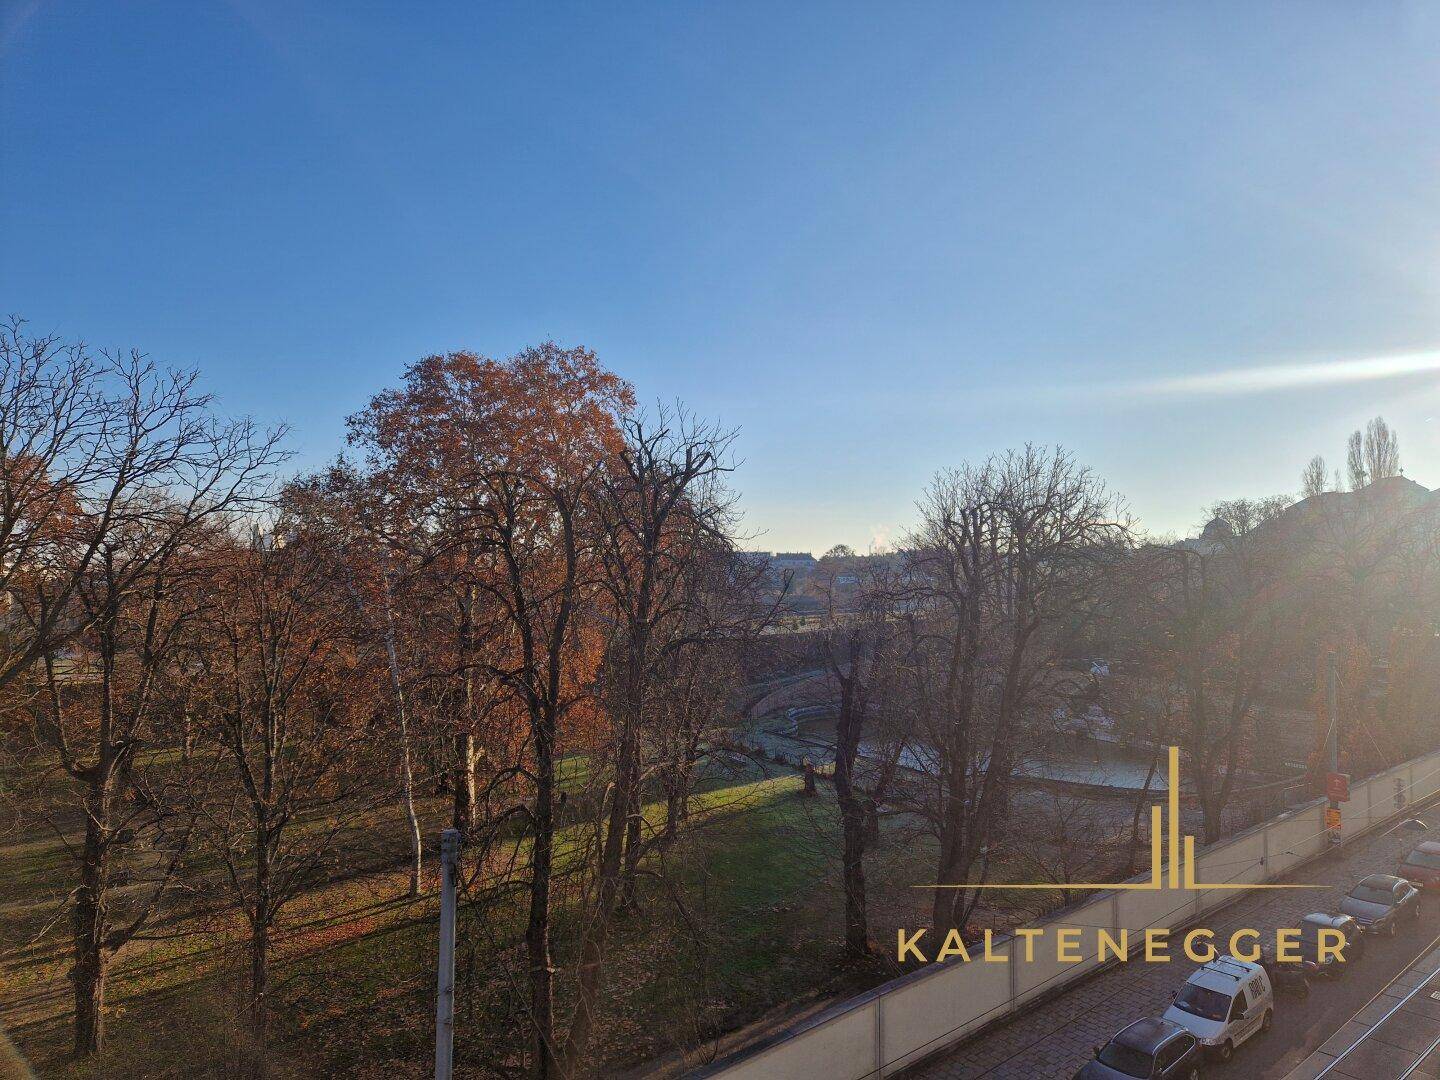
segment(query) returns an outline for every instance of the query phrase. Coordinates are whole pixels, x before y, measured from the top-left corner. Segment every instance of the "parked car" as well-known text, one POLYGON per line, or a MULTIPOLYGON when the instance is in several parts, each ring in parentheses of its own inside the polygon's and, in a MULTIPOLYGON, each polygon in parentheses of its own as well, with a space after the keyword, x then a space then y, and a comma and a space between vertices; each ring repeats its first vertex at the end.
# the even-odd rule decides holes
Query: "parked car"
POLYGON ((1406 855, 1397 868, 1397 875, 1406 879, 1425 890, 1440 890, 1440 841, 1428 840, 1421 842, 1406 855))
POLYGON ((1404 920, 1414 921, 1419 915, 1420 890, 1404 878, 1382 874, 1365 876, 1340 903, 1341 913, 1353 916, 1366 933, 1394 936, 1399 925, 1404 920))
POLYGON ((1095 1048, 1095 1058, 1075 1074, 1075 1080, 1128 1080, 1132 1078, 1154 1078, 1158 1080, 1199 1080, 1203 1051, 1198 1040, 1181 1026, 1163 1019, 1151 1018, 1134 1022, 1113 1036, 1105 1046, 1095 1048))
POLYGON ((1365 943, 1362 929, 1355 918, 1344 914, 1334 915, 1317 912, 1304 916, 1299 927, 1301 933, 1299 951, 1303 959, 1315 964, 1317 973, 1331 977, 1339 977, 1346 973, 1348 966, 1360 960, 1364 956, 1365 943), (1321 930, 1338 930, 1344 937, 1345 944, 1339 957, 1329 951, 1322 956, 1319 947, 1321 930))
POLYGON ((1210 961, 1191 974, 1162 1018, 1183 1027, 1222 1062, 1229 1061, 1236 1048, 1255 1035, 1269 1031, 1273 1023, 1273 991, 1267 974, 1261 965, 1226 955, 1210 961))
POLYGON ((1280 961, 1274 949, 1266 949, 1261 952, 1258 962, 1265 970, 1276 993, 1292 992, 1302 999, 1308 998, 1311 988, 1311 979, 1320 973, 1318 966, 1314 961, 1305 959, 1280 961))

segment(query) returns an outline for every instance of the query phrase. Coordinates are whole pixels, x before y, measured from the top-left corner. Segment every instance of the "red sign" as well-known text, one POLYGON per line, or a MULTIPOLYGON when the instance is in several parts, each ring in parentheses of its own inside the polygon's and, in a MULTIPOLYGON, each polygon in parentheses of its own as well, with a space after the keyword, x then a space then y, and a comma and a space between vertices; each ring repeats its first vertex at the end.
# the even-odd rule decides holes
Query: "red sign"
POLYGON ((1336 802, 1346 802, 1350 799, 1348 774, 1333 772, 1327 774, 1326 783, 1326 797, 1336 802))

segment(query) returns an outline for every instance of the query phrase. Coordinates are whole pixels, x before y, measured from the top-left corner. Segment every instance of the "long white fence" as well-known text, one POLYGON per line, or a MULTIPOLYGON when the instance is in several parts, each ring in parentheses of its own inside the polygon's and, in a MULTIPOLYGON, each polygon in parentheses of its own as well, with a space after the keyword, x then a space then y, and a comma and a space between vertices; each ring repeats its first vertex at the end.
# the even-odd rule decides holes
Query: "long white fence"
MULTIPOLYGON (((1097 927, 1114 933, 1125 927, 1132 938, 1150 928, 1182 929, 1212 910, 1245 894, 1232 890, 1163 890, 1155 891, 1116 890, 1096 894, 1095 898, 1033 925, 1044 928, 1046 948, 1035 948, 1033 962, 937 962, 830 1008, 773 1037, 722 1060, 692 1076, 728 1080, 867 1080, 891 1075, 1091 973, 1102 966, 1094 952, 1097 927), (1054 931, 1081 927, 1082 962, 1061 964, 1055 958, 1054 931)), ((1282 879, 1299 864, 1318 856, 1329 846, 1324 821, 1325 800, 1319 798, 1197 853, 1195 882, 1257 884, 1282 879)), ((1352 785, 1350 801, 1343 806, 1346 841, 1401 815, 1406 807, 1440 792, 1440 752, 1435 752, 1352 785)), ((1017 943, 1009 938, 995 938, 992 954, 1014 959, 1017 943)), ((927 956, 937 946, 927 941, 927 956)))

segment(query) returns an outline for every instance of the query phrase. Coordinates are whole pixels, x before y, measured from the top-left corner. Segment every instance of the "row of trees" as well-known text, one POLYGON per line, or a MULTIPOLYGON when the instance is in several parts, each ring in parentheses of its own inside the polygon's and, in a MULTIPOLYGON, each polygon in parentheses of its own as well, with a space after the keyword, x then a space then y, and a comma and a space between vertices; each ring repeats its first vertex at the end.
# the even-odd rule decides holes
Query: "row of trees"
POLYGON ((273 996, 273 939, 285 907, 325 881, 360 870, 344 837, 392 806, 413 897, 423 890, 422 812, 436 790, 448 793, 453 823, 465 833, 467 893, 478 904, 524 896, 518 965, 527 993, 519 1012, 535 1076, 575 1076, 588 1058, 614 925, 633 907, 652 856, 678 836, 744 647, 770 616, 752 571, 734 555, 736 519, 725 484, 731 435, 676 408, 637 410, 630 388, 587 351, 544 344, 501 362, 462 352, 423 359, 349 422, 355 455, 318 474, 276 485, 284 435, 218 419, 193 377, 27 333, 13 322, 0 339, 0 580, 7 606, 0 642, 5 746, 24 766, 20 810, 52 818, 75 858, 69 897, 77 1055, 102 1047, 107 973, 118 951, 164 929, 160 915, 239 912, 250 961, 246 1000, 254 1070, 261 1073, 273 996), (583 762, 588 782, 561 784, 566 763, 583 762), (555 912, 564 904, 568 935, 557 961, 555 912), (642 809, 657 793, 666 807, 659 821, 642 809))
MULTIPOLYGON (((733 754, 727 733, 750 659, 783 651, 784 634, 761 639, 789 598, 737 551, 738 515, 727 485, 732 434, 676 408, 637 409, 631 388, 587 350, 545 343, 502 361, 462 352, 423 358, 349 421, 350 454, 320 472, 279 483, 284 433, 220 418, 193 376, 27 332, 13 321, 0 336, 0 739, 19 764, 18 811, 53 823, 73 856, 72 886, 57 914, 69 922, 77 1055, 102 1047, 107 973, 120 950, 201 916, 240 921, 250 1067, 262 1074, 278 990, 273 959, 286 912, 311 891, 350 874, 398 871, 410 899, 425 892, 425 834, 438 804, 465 836, 466 949, 488 956, 469 1000, 496 990, 496 1056, 541 1078, 586 1072, 616 967, 616 937, 642 904, 663 901, 698 939, 697 895, 674 865, 709 804, 691 797, 733 754), (360 858, 378 822, 385 837, 372 865, 360 858)), ((1303 512, 1284 498, 1220 503, 1200 542, 1150 544, 1103 482, 1061 450, 1029 447, 936 475, 902 553, 882 558, 826 557, 808 589, 824 613, 804 646, 826 671, 837 705, 834 785, 847 952, 871 953, 865 866, 885 815, 899 815, 934 838, 936 883, 931 919, 938 930, 966 927, 992 862, 1015 845, 1017 773, 1086 702, 1097 702, 1134 744, 1185 747, 1208 839, 1219 835, 1240 782, 1273 735, 1281 671, 1304 683, 1324 649, 1345 648, 1347 706, 1358 719, 1346 749, 1358 768, 1407 753, 1427 736, 1416 721, 1433 702, 1434 521, 1383 484, 1303 512), (1119 657, 1105 679, 1064 661, 1079 656, 1119 657), (1373 660, 1390 657, 1389 699, 1375 694, 1373 660)), ((1393 435, 1378 420, 1362 447, 1367 477, 1399 469, 1393 435)))
MULTIPOLYGON (((1363 432, 1357 429, 1348 437, 1346 451, 1346 475, 1350 491, 1356 491, 1376 481, 1401 474, 1398 437, 1381 416, 1370 420, 1363 432)), ((1342 490, 1340 469, 1336 469, 1332 479, 1323 456, 1317 455, 1308 462, 1301 476, 1301 499, 1308 498, 1330 491, 1342 490)))
MULTIPOLYGON (((856 956, 870 953, 864 867, 882 812, 920 822, 936 843, 934 926, 963 929, 981 900, 992 860, 1024 856, 1017 841, 1038 800, 1017 811, 1017 779, 1028 756, 1045 753, 1081 717, 1101 715, 1126 745, 1151 749, 1150 774, 1135 803, 1127 840, 1117 836, 1114 864, 1088 867, 1092 875, 1127 874, 1141 840, 1145 805, 1166 745, 1182 747, 1205 842, 1217 840, 1234 824, 1237 799, 1258 774, 1274 775, 1286 749, 1319 770, 1326 723, 1318 673, 1332 650, 1343 658, 1344 765, 1362 775, 1434 747, 1428 715, 1440 701, 1435 678, 1440 515, 1425 490, 1369 485, 1333 501, 1298 503, 1285 496, 1219 502, 1199 540, 1159 544, 1145 538, 1098 479, 1062 451, 1030 447, 937 476, 919 506, 920 523, 895 555, 864 558, 839 550, 822 559, 811 587, 823 604, 818 648, 837 707, 835 785, 840 819, 847 950, 856 956), (1082 657, 1110 658, 1096 668, 1082 657)), ((1370 426, 1368 476, 1398 469, 1393 437, 1379 420, 1370 426)), ((1071 867, 1058 851, 1056 867, 1036 869, 1062 883, 1071 867)))

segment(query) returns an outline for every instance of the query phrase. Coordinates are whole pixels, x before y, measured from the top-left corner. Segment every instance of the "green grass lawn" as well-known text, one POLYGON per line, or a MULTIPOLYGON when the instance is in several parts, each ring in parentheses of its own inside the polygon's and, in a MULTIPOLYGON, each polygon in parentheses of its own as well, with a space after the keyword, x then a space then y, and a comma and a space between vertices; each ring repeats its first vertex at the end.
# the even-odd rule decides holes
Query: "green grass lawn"
MULTIPOLYGON (((778 1008, 809 996, 850 992, 894 972, 882 960, 860 969, 842 960, 837 815, 832 794, 803 797, 800 778, 786 768, 748 763, 701 779, 680 837, 644 865, 637 910, 621 921, 612 937, 594 1054, 609 1073, 710 1040, 778 1008)), ((75 1078, 231 1075, 245 1040, 239 1028, 243 927, 238 917, 174 917, 158 926, 164 937, 127 946, 114 964, 108 995, 109 1049, 98 1059, 78 1065, 67 1062, 70 1014, 67 926, 61 915, 73 867, 61 836, 36 830, 0 842, 0 862, 7 870, 0 892, 0 1020, 43 1075, 75 1078)), ((298 899, 285 910, 275 952, 276 1018, 271 1039, 276 1076, 421 1077, 431 1069, 436 938, 434 861, 427 857, 426 896, 406 899, 406 838, 399 808, 385 805, 353 818, 344 829, 347 874, 298 899)), ((525 1050, 524 963, 519 946, 528 897, 521 888, 470 895, 462 905, 457 963, 457 1062, 471 1076, 507 1075, 525 1050)), ((880 844, 867 859, 873 935, 883 954, 897 928, 926 922, 930 894, 912 887, 928 880, 934 848, 903 819, 886 819, 880 844)), ((557 887, 554 908, 558 1012, 566 1014, 585 882, 572 873, 595 838, 593 827, 576 821, 557 835, 557 887)), ((590 764, 578 756, 564 763, 561 786, 575 795, 591 787, 590 764)), ((449 804, 438 797, 422 804, 427 849, 448 821, 449 804)), ((491 861, 524 865, 526 840, 501 842, 491 861)), ((643 808, 651 827, 663 825, 666 805, 658 797, 643 808)))

